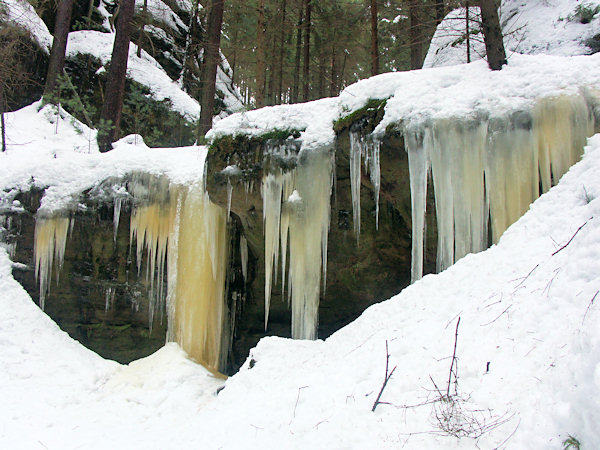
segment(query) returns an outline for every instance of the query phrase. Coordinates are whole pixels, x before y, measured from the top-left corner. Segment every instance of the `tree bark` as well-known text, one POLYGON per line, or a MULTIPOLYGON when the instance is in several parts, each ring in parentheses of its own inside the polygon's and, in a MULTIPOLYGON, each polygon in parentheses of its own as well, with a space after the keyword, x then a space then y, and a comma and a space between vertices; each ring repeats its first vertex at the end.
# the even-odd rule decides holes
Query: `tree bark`
POLYGON ((505 48, 503 42, 503 37, 499 21, 498 11, 494 0, 479 0, 481 13, 482 27, 486 49, 488 65, 493 70, 500 70, 503 65, 507 64, 505 48))
POLYGON ((128 57, 132 28, 132 22, 134 11, 135 0, 120 0, 122 1, 117 19, 116 32, 108 75, 105 90, 104 101, 100 117, 101 122, 98 134, 98 144, 101 152, 109 151, 112 147, 112 142, 116 141, 119 135, 126 76, 128 57))
POLYGON ((256 78, 256 107, 259 108, 264 106, 265 96, 265 43, 265 16, 264 14, 265 0, 258 0, 257 45, 256 51, 257 53, 256 78))
POLYGON ((436 24, 438 25, 441 23, 445 16, 445 7, 444 0, 436 0, 435 9, 436 7, 436 24))
POLYGON ((311 23, 311 6, 312 0, 306 0, 306 6, 305 17, 306 19, 304 29, 304 55, 303 78, 303 102, 309 101, 310 80, 309 81, 310 71, 310 45, 311 23))
POLYGON ((410 37, 410 51, 411 69, 419 69, 422 67, 423 59, 423 49, 421 37, 421 23, 419 15, 419 9, 418 0, 410 0, 409 5, 410 31, 409 35, 410 37))
POLYGON ((147 15, 147 0, 144 0, 143 5, 141 17, 141 22, 139 32, 139 36, 137 46, 137 56, 141 58, 142 45, 142 41, 144 37, 144 31, 147 15))
POLYGON ((4 152, 6 151, 6 137, 5 120, 4 113, 6 108, 6 104, 4 96, 4 88, 1 82, 0 84, 0 115, 1 137, 1 151, 4 152))
POLYGON ((299 98, 299 83, 300 65, 302 49, 302 34, 304 18, 305 2, 307 0, 301 0, 299 19, 297 26, 296 47, 295 61, 294 70, 292 92, 292 103, 297 103, 299 98))
POLYGON ((204 67, 202 71, 200 104, 201 106, 200 119, 198 129, 198 138, 203 137, 212 126, 214 103, 216 88, 216 79, 217 69, 220 59, 220 47, 221 31, 223 20, 223 12, 225 0, 212 0, 208 14, 207 31, 207 36, 204 49, 204 67))
MULTIPOLYGON (((338 77, 337 73, 336 54, 336 47, 334 42, 332 42, 331 54, 330 71, 331 75, 329 95, 332 97, 338 95, 337 81, 337 77, 338 77)), ((334 40, 335 42, 335 31, 334 33, 334 40)))
POLYGON ((283 103, 283 75, 285 40, 285 27, 287 0, 282 0, 282 15, 280 27, 280 46, 278 74, 277 99, 276 98, 277 103, 283 103))
POLYGON ((73 6, 73 0, 61 0, 58 6, 54 29, 54 34, 47 75, 44 89, 43 100, 44 103, 58 103, 58 99, 56 95, 58 77, 63 73, 65 61, 65 55, 68 36, 69 31, 73 6))
POLYGON ((465 26, 466 36, 467 58, 467 63, 471 63, 471 55, 470 32, 470 4, 469 0, 465 0, 465 26))
POLYGON ((371 24, 371 75, 377 75, 379 72, 379 62, 378 39, 378 21, 377 0, 370 0, 371 24))

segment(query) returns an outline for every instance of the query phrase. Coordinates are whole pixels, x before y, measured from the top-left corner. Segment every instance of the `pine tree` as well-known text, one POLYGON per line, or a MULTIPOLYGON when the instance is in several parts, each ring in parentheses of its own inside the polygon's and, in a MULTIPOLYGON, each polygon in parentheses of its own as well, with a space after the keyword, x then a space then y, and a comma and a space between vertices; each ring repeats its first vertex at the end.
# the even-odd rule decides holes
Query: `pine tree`
POLYGON ((98 134, 98 144, 101 152, 106 152, 112 148, 112 143, 118 139, 119 134, 124 94, 129 47, 132 29, 132 21, 134 13, 135 0, 121 0, 116 26, 116 32, 108 75, 105 90, 104 101, 100 117, 100 128, 98 134))
POLYGON ((207 35, 205 43, 203 57, 204 55, 203 67, 201 75, 201 91, 200 100, 201 110, 198 131, 198 139, 202 138, 212 127, 213 113, 216 88, 216 81, 217 67, 220 61, 220 43, 223 18, 224 0, 212 0, 209 7, 207 27, 207 35))
POLYGON ((62 75, 64 68, 66 47, 70 25, 73 6, 73 0, 61 0, 58 5, 54 29, 53 40, 48 69, 44 90, 43 99, 44 103, 57 103, 57 98, 55 94, 58 77, 62 75))
POLYGON ((503 37, 499 21, 498 10, 494 0, 479 0, 481 13, 482 27, 486 49, 488 65, 493 70, 500 70, 507 62, 505 50, 503 42, 503 37))

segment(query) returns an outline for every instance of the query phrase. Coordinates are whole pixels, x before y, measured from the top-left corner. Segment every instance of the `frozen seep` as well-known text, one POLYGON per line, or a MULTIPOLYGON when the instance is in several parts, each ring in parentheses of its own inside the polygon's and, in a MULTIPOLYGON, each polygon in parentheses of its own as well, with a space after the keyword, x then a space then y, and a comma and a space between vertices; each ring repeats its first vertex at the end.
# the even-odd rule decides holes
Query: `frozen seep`
POLYGON ((481 251, 488 247, 490 230, 492 242, 497 242, 504 231, 524 213, 540 193, 548 190, 580 157, 587 138, 594 133, 593 95, 587 91, 577 95, 548 98, 538 101, 531 112, 519 111, 505 117, 493 117, 486 120, 461 121, 450 119, 437 120, 430 124, 404 129, 405 144, 409 159, 412 211, 412 282, 421 278, 423 265, 423 242, 428 172, 431 167, 436 209, 438 241, 437 246, 437 271, 443 270, 468 253, 481 251))
POLYGON ((332 186, 333 162, 329 148, 322 148, 317 150, 301 151, 297 158, 296 167, 285 170, 280 167, 274 168, 264 175, 262 186, 265 244, 265 328, 267 324, 272 285, 276 283, 276 273, 280 258, 282 273, 282 293, 285 288, 286 257, 289 245, 288 296, 292 309, 292 337, 298 339, 316 339, 317 335, 319 297, 321 280, 326 283, 327 245, 330 217, 330 199, 332 186))
MULTIPOLYGON (((137 175, 127 185, 133 200, 130 228, 130 245, 136 244, 136 259, 139 272, 145 264, 145 276, 150 285, 149 300, 149 323, 151 328, 156 313, 162 314, 166 308, 168 319, 167 340, 176 342, 194 359, 211 369, 218 370, 225 367, 229 346, 228 311, 225 302, 225 285, 228 251, 226 211, 210 202, 202 186, 198 184, 187 186, 171 184, 166 178, 137 175)), ((57 277, 63 261, 66 241, 71 219, 64 217, 37 217, 35 234, 35 272, 40 284, 40 304, 42 308, 49 288, 52 265, 56 263, 57 277)), ((115 198, 115 229, 120 215, 120 198, 115 198)), ((109 290, 106 294, 106 311, 114 301, 114 293, 109 290)))
POLYGON ((168 318, 168 333, 167 340, 176 342, 193 358, 211 369, 218 370, 224 367, 228 351, 226 327, 227 309, 224 296, 227 261, 227 228, 225 210, 211 203, 201 185, 194 184, 190 186, 170 185, 168 201, 137 206, 131 218, 131 241, 136 240, 138 268, 142 265, 142 252, 146 252, 146 274, 151 284, 150 323, 154 310, 161 311, 166 307, 168 318), (166 262, 167 294, 163 291, 166 262))

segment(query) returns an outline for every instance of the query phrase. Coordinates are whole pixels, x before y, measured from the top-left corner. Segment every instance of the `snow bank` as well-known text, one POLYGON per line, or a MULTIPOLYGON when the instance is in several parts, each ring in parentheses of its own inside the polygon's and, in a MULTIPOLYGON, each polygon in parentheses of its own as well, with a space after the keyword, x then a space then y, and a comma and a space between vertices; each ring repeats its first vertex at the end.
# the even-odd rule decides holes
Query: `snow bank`
POLYGON ((7 151, 0 154, 0 185, 5 190, 0 192, 0 204, 10 204, 18 191, 26 191, 33 187, 47 188, 41 207, 48 213, 77 207, 79 194, 110 177, 122 177, 132 172, 139 171, 157 175, 166 175, 176 184, 200 183, 203 174, 206 147, 196 146, 177 149, 146 148, 141 139, 134 145, 135 140, 126 137, 114 144, 115 149, 106 153, 99 153, 96 142, 96 132, 83 125, 63 110, 57 115, 55 107, 49 105, 38 111, 40 101, 17 112, 5 114, 7 130, 7 151))
POLYGON ((375 133, 383 133, 388 126, 419 126, 433 120, 452 118, 473 119, 507 115, 513 112, 531 109, 534 103, 543 98, 577 93, 582 89, 595 89, 600 83, 600 55, 568 57, 561 57, 542 55, 530 56, 514 54, 507 67, 500 71, 491 71, 483 60, 466 65, 381 74, 358 82, 344 89, 339 97, 324 99, 302 104, 273 106, 254 111, 235 114, 218 122, 207 137, 214 140, 225 135, 242 135, 257 136, 274 130, 289 129, 305 130, 301 137, 305 149, 332 143, 334 138, 333 122, 363 107, 371 99, 388 99, 383 119, 376 129, 375 133))

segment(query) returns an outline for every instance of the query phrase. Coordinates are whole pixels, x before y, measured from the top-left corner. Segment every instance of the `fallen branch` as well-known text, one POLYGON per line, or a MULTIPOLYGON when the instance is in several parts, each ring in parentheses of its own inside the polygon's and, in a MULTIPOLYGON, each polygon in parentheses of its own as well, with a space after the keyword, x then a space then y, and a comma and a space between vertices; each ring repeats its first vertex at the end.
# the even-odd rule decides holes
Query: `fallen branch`
MULTIPOLYGON (((451 380, 453 372, 453 367, 457 364, 456 355, 457 346, 458 330, 461 318, 459 315, 457 322, 455 332, 455 337, 453 354, 450 368, 449 373, 446 396, 450 396, 450 390, 451 380)), ((455 384, 457 381, 457 372, 454 372, 455 380, 455 384)))
POLYGON ((593 219, 593 216, 589 219, 579 227, 571 237, 566 244, 565 244, 553 253, 552 252, 552 256, 553 256, 568 246, 578 233, 589 221, 589 220, 593 219))
POLYGON ((485 326, 489 325, 499 319, 502 315, 506 313, 512 305, 511 303, 502 313, 501 313, 494 319, 487 323, 479 325, 481 326, 485 326))
POLYGON ((394 367, 388 375, 389 363, 389 357, 390 357, 388 349, 388 342, 386 339, 386 361, 385 376, 384 381, 377 397, 374 403, 372 408, 372 412, 374 412, 377 406, 382 403, 380 400, 384 390, 389 380, 392 376, 397 366, 394 367))
POLYGON ((539 267, 539 264, 535 264, 537 265, 522 279, 520 283, 515 286, 515 290, 524 283, 535 270, 536 269, 539 267))
POLYGON ((582 326, 586 318, 588 312, 592 305, 593 305, 594 301, 599 293, 600 291, 600 290, 597 290, 596 292, 589 303, 587 307, 582 321, 582 326))

